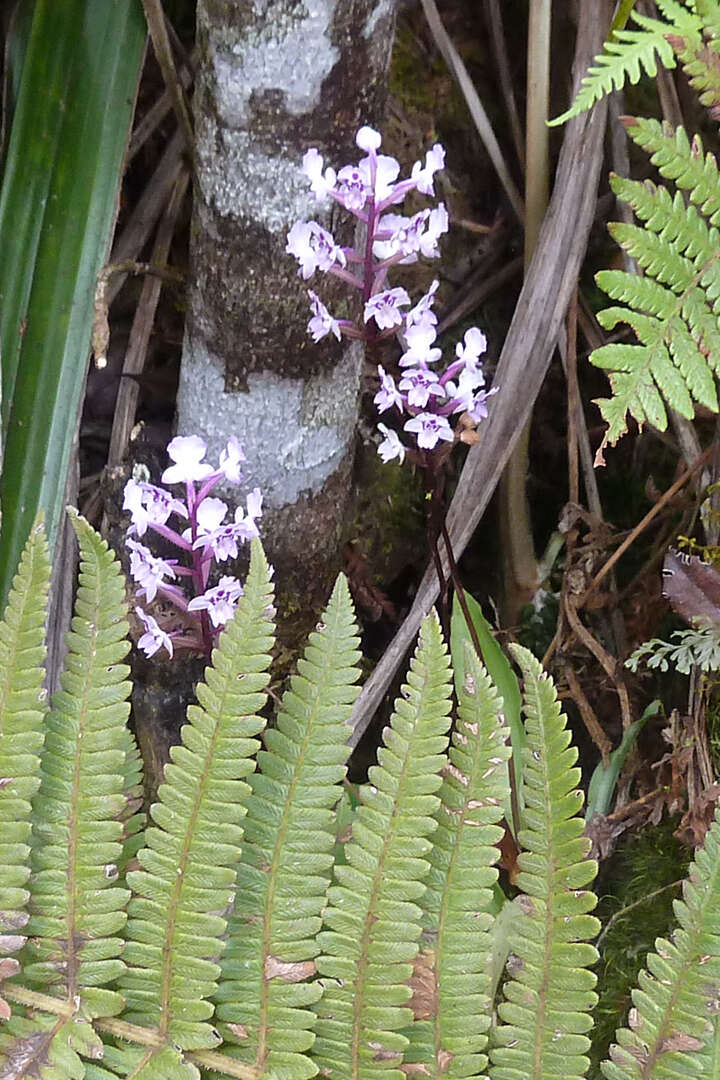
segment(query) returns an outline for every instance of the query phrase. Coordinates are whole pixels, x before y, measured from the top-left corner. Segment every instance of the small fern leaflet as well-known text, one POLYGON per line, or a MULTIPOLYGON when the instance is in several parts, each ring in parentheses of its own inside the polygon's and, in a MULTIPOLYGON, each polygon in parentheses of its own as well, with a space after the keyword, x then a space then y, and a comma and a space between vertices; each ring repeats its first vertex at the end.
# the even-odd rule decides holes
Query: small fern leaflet
MULTIPOLYGON (((44 632, 50 571, 47 544, 42 523, 38 521, 33 528, 22 555, 0 629, 0 956, 16 952, 26 942, 22 932, 27 922, 28 880, 30 867, 31 800, 40 785, 40 754, 44 738, 44 721, 47 710, 43 688, 44 632)), ((4 1011, 0 1000, 0 1019, 4 1011)))
POLYGON ((127 879, 135 894, 130 904, 125 957, 128 969, 120 983, 128 1001, 125 1020, 158 1028, 163 1043, 149 1062, 140 1063, 130 1075, 162 1076, 161 1065, 172 1048, 199 1049, 215 1047, 221 1037, 207 1021, 213 1014, 212 998, 220 970, 216 962, 222 950, 227 920, 220 914, 231 905, 242 836, 241 822, 249 789, 243 778, 255 769, 253 758, 264 721, 257 713, 265 702, 273 627, 267 612, 272 599, 268 565, 259 542, 254 541, 245 591, 214 652, 203 682, 197 688, 198 705, 188 707, 188 723, 182 728, 182 745, 171 748, 171 760, 151 812, 154 825, 146 829, 145 846, 137 856, 143 870, 128 871, 127 879))
POLYGON ((407 985, 418 948, 422 913, 418 904, 429 869, 430 835, 435 831, 443 753, 447 745, 451 690, 448 658, 436 614, 423 622, 419 645, 378 756, 379 764, 370 769, 370 783, 361 789, 361 800, 344 853, 348 864, 336 866, 336 883, 330 887, 324 929, 317 939, 324 953, 316 961, 324 992, 319 1004, 314 1060, 323 1076, 345 1080, 405 1080, 399 1067, 409 1039, 401 1032, 413 1019, 407 1003, 411 993, 407 985))
POLYGON ((508 731, 502 712, 502 702, 472 648, 465 646, 465 679, 459 698, 459 716, 444 774, 437 830, 433 837, 427 891, 421 903, 424 912, 422 946, 415 963, 411 1006, 416 1020, 409 1032, 411 1045, 404 1061, 423 1076, 451 1080, 482 1075, 487 1065, 487 1034, 490 1024, 490 964, 493 891, 498 875, 495 867, 504 830, 498 825, 507 796, 508 731))
POLYGON ((644 16, 634 10, 630 16, 640 29, 618 29, 605 44, 603 53, 599 54, 583 79, 581 88, 571 108, 551 122, 552 126, 560 125, 590 108, 604 96, 622 87, 627 79, 633 84, 637 84, 643 71, 652 77, 656 76, 658 60, 665 68, 672 69, 676 64, 673 48, 668 39, 670 33, 686 35, 688 39, 700 42, 701 20, 675 0, 664 0, 660 7, 670 24, 644 16))
POLYGON ((348 753, 348 724, 359 675, 358 638, 348 586, 341 576, 288 690, 284 696, 276 727, 266 732, 265 747, 258 755, 258 771, 252 777, 234 911, 229 923, 228 946, 222 960, 222 976, 216 997, 218 1017, 230 1025, 221 1027, 224 1035, 238 1044, 236 1055, 268 1074, 302 1080, 317 1071, 306 1052, 313 1046, 315 1014, 310 1007, 320 998, 321 986, 307 980, 315 974, 316 937, 321 925, 321 914, 331 873, 335 835, 333 808, 340 798, 348 753))
POLYGON ((583 800, 579 788, 580 770, 573 767, 577 757, 553 685, 536 659, 519 645, 510 647, 523 672, 526 725, 528 744, 524 757, 525 827, 518 832, 521 851, 516 883, 523 893, 516 901, 517 918, 511 929, 510 948, 516 959, 504 988, 505 1001, 497 1008, 502 1023, 495 1031, 490 1080, 539 1080, 547 1076, 582 1077, 587 1069, 589 1041, 585 1033, 593 1027, 590 1012, 598 998, 593 989, 597 978, 588 968, 597 961, 597 950, 586 941, 598 933, 599 921, 588 913, 597 904, 595 894, 583 888, 596 876, 597 864, 586 858, 591 842, 583 835, 584 823, 579 816, 583 800))

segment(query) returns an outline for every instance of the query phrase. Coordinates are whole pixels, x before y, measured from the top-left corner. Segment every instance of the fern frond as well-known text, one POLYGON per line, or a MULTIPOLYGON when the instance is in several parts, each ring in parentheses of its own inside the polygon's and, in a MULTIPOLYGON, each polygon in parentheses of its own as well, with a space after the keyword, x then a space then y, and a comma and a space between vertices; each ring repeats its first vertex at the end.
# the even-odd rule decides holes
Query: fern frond
POLYGON ((334 807, 341 795, 348 753, 348 724, 359 678, 357 629, 347 582, 341 576, 288 690, 284 696, 276 728, 266 731, 266 749, 258 754, 258 772, 252 776, 234 910, 229 922, 228 944, 221 963, 222 975, 216 996, 218 1018, 231 1025, 220 1028, 227 1039, 237 1043, 238 1059, 256 1064, 265 1073, 299 1080, 314 1075, 317 1069, 306 1054, 314 1042, 315 1015, 311 1008, 321 995, 321 985, 307 980, 315 974, 316 938, 332 869, 335 827, 334 807))
POLYGON ((643 183, 612 177, 612 189, 630 205, 645 228, 617 223, 610 228, 615 238, 645 270, 646 278, 621 271, 600 271, 595 280, 611 297, 628 303, 628 308, 611 307, 599 313, 598 321, 609 330, 622 321, 631 325, 640 345, 608 344, 592 352, 591 361, 608 371, 614 398, 597 402, 609 426, 602 445, 615 443, 627 428, 628 412, 641 424, 647 420, 663 431, 668 424, 665 403, 685 417, 692 418, 695 400, 715 412, 718 406, 714 375, 720 362, 720 233, 708 225, 694 205, 687 206, 679 191, 673 199, 667 190, 648 181, 643 183))
POLYGON ((552 126, 557 126, 589 109, 604 96, 622 87, 627 80, 632 84, 638 83, 643 71, 652 78, 657 74, 658 62, 669 70, 676 66, 674 51, 667 37, 670 32, 695 36, 699 40, 701 20, 680 3, 666 3, 662 5, 664 15, 673 21, 669 23, 644 16, 634 10, 630 16, 640 29, 618 29, 605 44, 603 52, 595 57, 595 61, 582 81, 581 88, 572 106, 564 113, 550 122, 552 126))
POLYGON ((399 1069, 408 1040, 401 1032, 411 1023, 408 985, 421 931, 419 901, 429 869, 430 836, 435 830, 441 780, 439 772, 444 762, 450 706, 450 668, 437 617, 433 613, 422 625, 419 645, 378 756, 379 764, 370 769, 370 783, 362 788, 351 839, 345 846, 346 865, 337 866, 335 882, 329 890, 324 929, 317 940, 324 953, 316 961, 324 992, 319 1004, 314 1060, 323 1076, 347 1080, 405 1080, 399 1069))
POLYGON ((38 521, 33 528, 22 555, 0 628, 0 956, 15 952, 26 942, 22 931, 27 923, 28 879, 30 871, 31 800, 40 784, 40 754, 44 738, 44 721, 47 709, 43 687, 44 633, 50 572, 47 543, 42 523, 38 521))
POLYGON ((122 1009, 122 997, 108 986, 125 968, 120 957, 128 891, 115 885, 123 825, 117 819, 125 804, 123 789, 129 690, 128 667, 121 662, 128 650, 124 575, 107 546, 85 520, 71 513, 80 546, 80 578, 61 689, 54 695, 41 760, 41 783, 33 802, 33 817, 28 942, 23 954, 23 982, 46 990, 67 1006, 60 1016, 48 1017, 37 1011, 31 1020, 14 1015, 1 1034, 0 1056, 10 1061, 25 1053, 29 1072, 35 1067, 42 1077, 82 1076, 84 1068, 78 1055, 96 1056, 102 1046, 89 1021, 94 1017, 112 1015, 122 1009))
POLYGON ((512 928, 510 944, 515 958, 498 1012, 503 1023, 494 1031, 491 1080, 538 1080, 547 1076, 582 1077, 588 1065, 590 1011, 596 1002, 595 975, 588 968, 597 961, 597 950, 586 941, 598 933, 599 921, 588 913, 596 904, 596 896, 584 887, 595 877, 597 865, 586 857, 591 843, 583 834, 584 822, 579 816, 583 799, 577 787, 581 770, 574 767, 577 756, 552 683, 531 653, 519 646, 510 647, 523 672, 527 741, 523 770, 525 797, 525 828, 520 831, 519 873, 515 882, 524 894, 516 900, 518 917, 512 928))
POLYGON ((493 888, 498 876, 495 866, 503 833, 499 823, 508 794, 507 769, 510 747, 506 744, 509 734, 502 712, 502 702, 473 649, 465 645, 465 679, 459 695, 459 717, 444 772, 437 830, 433 836, 427 891, 421 903, 424 912, 422 946, 415 963, 411 1007, 416 1020, 409 1032, 411 1046, 404 1060, 422 1075, 451 1080, 482 1075, 487 1065, 486 1045, 491 1013, 490 966, 493 888))
POLYGON ((655 951, 648 954, 646 968, 639 977, 639 987, 632 992, 633 1005, 629 1018, 629 1027, 617 1030, 617 1043, 610 1048, 610 1060, 602 1064, 603 1074, 610 1080, 659 1077, 681 1080, 693 1075, 708 1076, 718 1074, 703 1070, 703 1062, 717 1058, 715 1039, 716 1014, 719 1008, 720 964, 720 820, 717 814, 707 834, 704 847, 698 850, 683 888, 683 898, 673 904, 679 924, 671 940, 657 939, 655 951))
POLYGON ((135 894, 130 904, 125 957, 128 968, 120 984, 128 1000, 124 1020, 158 1028, 167 1045, 191 1050, 216 1046, 221 1038, 207 1021, 214 1011, 211 1000, 220 970, 216 962, 222 950, 226 921, 222 914, 232 903, 248 786, 244 779, 255 767, 253 759, 264 722, 257 712, 265 703, 273 628, 268 612, 272 597, 268 565, 259 542, 253 542, 249 575, 234 618, 227 625, 197 693, 199 705, 188 707, 188 723, 182 728, 182 745, 173 747, 156 803, 150 810, 154 824, 145 831, 146 846, 137 855, 143 869, 128 872, 127 879, 135 894))

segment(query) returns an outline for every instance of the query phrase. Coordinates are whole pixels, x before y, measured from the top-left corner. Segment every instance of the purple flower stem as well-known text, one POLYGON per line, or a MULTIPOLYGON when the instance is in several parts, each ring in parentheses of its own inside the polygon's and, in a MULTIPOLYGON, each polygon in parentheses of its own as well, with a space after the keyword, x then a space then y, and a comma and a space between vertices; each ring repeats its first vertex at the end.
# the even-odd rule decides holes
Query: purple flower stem
POLYGON ((329 268, 328 272, 353 286, 358 289, 363 289, 363 281, 349 271, 333 265, 333 266, 329 268))
POLYGON ((148 522, 148 526, 160 535, 181 549, 187 551, 191 551, 191 544, 173 529, 166 525, 162 525, 158 523, 148 522))

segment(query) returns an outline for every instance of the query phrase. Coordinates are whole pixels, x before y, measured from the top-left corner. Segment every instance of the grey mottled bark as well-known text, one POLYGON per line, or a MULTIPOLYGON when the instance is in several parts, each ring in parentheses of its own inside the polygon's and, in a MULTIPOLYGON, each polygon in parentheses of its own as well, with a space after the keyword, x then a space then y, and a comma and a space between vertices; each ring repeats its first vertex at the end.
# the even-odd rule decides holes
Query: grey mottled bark
POLYGON ((306 286, 315 287, 336 316, 348 311, 347 289, 327 274, 306 284, 298 276, 296 260, 285 254, 286 233, 296 220, 313 218, 332 230, 341 244, 353 242, 350 216, 317 205, 299 168, 304 151, 313 144, 335 167, 358 159, 353 136, 362 123, 380 124, 394 27, 394 0, 199 0, 197 19, 201 63, 195 90, 197 170, 191 249, 191 288, 178 405, 178 432, 200 434, 208 440, 211 461, 231 433, 239 436, 248 457, 247 482, 261 486, 265 499, 264 541, 288 605, 323 602, 339 562, 342 533, 349 510, 350 482, 361 356, 358 347, 331 338, 314 345, 305 329, 310 314, 306 286))

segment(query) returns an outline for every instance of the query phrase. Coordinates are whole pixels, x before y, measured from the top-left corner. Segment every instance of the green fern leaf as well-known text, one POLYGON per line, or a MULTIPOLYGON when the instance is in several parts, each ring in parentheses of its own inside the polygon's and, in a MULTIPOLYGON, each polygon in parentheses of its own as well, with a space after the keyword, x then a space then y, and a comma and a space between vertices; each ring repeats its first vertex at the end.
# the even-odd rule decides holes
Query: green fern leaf
POLYGON ((216 961, 222 951, 226 920, 220 914, 231 904, 242 837, 241 821, 249 788, 243 779, 255 768, 253 759, 265 721, 257 715, 265 700, 273 630, 268 611, 272 596, 268 566, 259 542, 253 542, 249 575, 234 618, 227 625, 197 693, 199 704, 188 708, 188 723, 182 728, 182 745, 173 747, 156 803, 150 810, 154 824, 145 831, 146 846, 137 855, 143 870, 129 872, 126 877, 135 894, 130 904, 125 957, 128 969, 120 982, 127 999, 126 1021, 158 1027, 168 1046, 197 1049, 217 1046, 221 1037, 207 1021, 213 1014, 212 998, 220 970, 216 961))
POLYGON ((637 84, 643 71, 653 78, 657 74, 657 61, 670 70, 675 67, 675 58, 672 47, 667 39, 668 31, 699 33, 700 20, 678 4, 671 7, 677 20, 673 26, 633 11, 632 20, 639 26, 640 30, 618 29, 610 40, 606 42, 603 53, 599 54, 583 79, 581 88, 571 108, 550 122, 551 127, 560 125, 590 108, 605 95, 622 87, 627 79, 633 84, 637 84))
POLYGON ((415 963, 411 1007, 417 1020, 408 1033, 411 1044, 404 1061, 422 1075, 450 1080, 481 1075, 487 1066, 486 1046, 491 1011, 490 988, 490 965, 493 891, 498 875, 495 866, 503 833, 499 823, 508 794, 507 761, 510 755, 509 734, 502 712, 502 702, 474 651, 465 645, 465 681, 459 695, 459 716, 440 793, 441 805, 430 858, 431 869, 422 906, 424 911, 422 946, 415 963))
POLYGON ((42 757, 42 781, 33 803, 33 835, 30 936, 24 962, 24 979, 37 986, 49 988, 72 1003, 79 997, 86 1015, 111 1015, 123 1007, 120 995, 103 987, 125 969, 120 957, 128 891, 114 885, 117 861, 121 854, 122 825, 116 818, 126 805, 123 791, 130 670, 122 661, 128 650, 124 574, 107 545, 86 521, 73 512, 72 521, 80 544, 80 577, 61 688, 53 698, 42 757))
POLYGON ((683 889, 683 898, 673 905, 679 924, 670 941, 658 938, 655 950, 649 954, 637 988, 632 993, 633 1006, 629 1018, 630 1026, 617 1031, 617 1044, 610 1048, 610 1060, 602 1064, 603 1074, 610 1080, 663 1077, 669 1080, 685 1080, 690 1076, 709 1076, 718 1074, 702 1067, 717 1058, 718 1049, 715 1042, 715 1027, 720 995, 720 822, 717 812, 703 848, 698 850, 683 889))
POLYGON ((430 836, 434 830, 449 719, 451 689, 448 657, 435 614, 423 622, 419 645, 378 756, 379 764, 370 769, 370 783, 362 788, 351 840, 344 846, 347 864, 336 867, 336 882, 329 890, 324 929, 317 938, 324 954, 316 961, 324 992, 319 1004, 314 1060, 323 1076, 347 1080, 405 1080, 399 1067, 409 1039, 401 1032, 411 1021, 409 980, 421 930, 419 901, 425 890, 423 882, 429 871, 430 836))
POLYGON ((548 1076, 583 1077, 588 1065, 590 1011, 596 1002, 595 975, 588 968, 597 961, 597 950, 586 941, 598 933, 599 921, 588 913, 596 904, 596 896, 584 887, 596 876, 596 864, 586 858, 591 842, 583 835, 584 823, 579 815, 583 799, 577 787, 581 770, 573 767, 577 757, 553 685, 535 658, 519 645, 510 647, 523 672, 527 741, 523 773, 525 797, 525 828, 520 831, 519 873, 515 882, 523 894, 517 899, 517 918, 512 928, 510 946, 515 958, 498 1012, 503 1023, 494 1031, 491 1080, 537 1080, 548 1076))
POLYGON ((710 152, 705 153, 700 135, 695 135, 691 142, 682 126, 674 130, 669 124, 652 119, 640 118, 626 118, 624 122, 629 135, 635 143, 651 155, 651 162, 665 178, 673 180, 680 189, 688 192, 690 201, 697 206, 710 225, 720 225, 720 177, 715 157, 710 152))
POLYGON ((71 512, 80 547, 80 578, 61 688, 53 697, 41 759, 41 783, 32 803, 32 837, 28 943, 22 954, 24 982, 59 999, 59 1015, 50 1017, 36 1010, 30 1020, 18 1012, 4 1027, 0 1041, 0 1058, 10 1062, 23 1058, 26 1068, 46 1080, 62 1080, 85 1075, 81 1055, 93 1057, 103 1048, 90 1020, 120 1012, 123 998, 109 986, 125 968, 120 957, 128 891, 115 885, 123 828, 117 817, 126 804, 123 790, 129 691, 128 667, 121 662, 128 650, 124 575, 107 546, 85 520, 71 512))
POLYGON ((47 544, 42 523, 37 522, 23 551, 0 630, 0 956, 15 952, 26 942, 22 932, 27 922, 28 881, 30 865, 31 800, 40 784, 40 754, 44 737, 44 721, 47 710, 43 688, 44 634, 50 569, 47 544))
POLYGON ((693 417, 695 401, 716 412, 718 407, 714 374, 720 361, 720 233, 708 225, 694 205, 687 206, 679 191, 673 199, 664 187, 612 177, 612 189, 631 206, 645 228, 617 223, 610 228, 615 238, 644 269, 646 278, 620 271, 600 271, 597 282, 612 297, 631 305, 626 309, 613 307, 600 312, 597 318, 606 330, 625 322, 634 329, 640 345, 610 344, 592 352, 591 361, 608 371, 614 398, 597 402, 609 427, 602 445, 615 442, 626 429, 628 412, 641 424, 648 421, 663 431, 667 425, 666 403, 685 417, 693 417))
POLYGON ((220 1027, 225 1037, 239 1045, 234 1053, 241 1060, 251 1062, 265 1073, 300 1080, 315 1074, 316 1068, 306 1053, 314 1043, 312 1005, 321 996, 320 984, 306 981, 315 973, 316 941, 332 867, 335 838, 333 807, 340 798, 348 753, 348 723, 359 677, 357 631, 347 582, 340 576, 317 631, 312 633, 299 669, 283 699, 276 727, 265 734, 266 749, 258 754, 258 771, 251 778, 241 864, 239 868, 234 913, 229 922, 228 945, 221 962, 222 974, 216 997, 218 1018, 232 1025, 220 1027))

